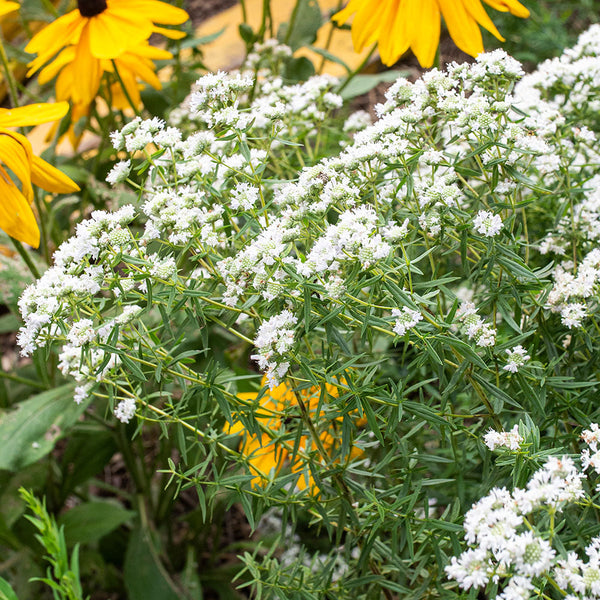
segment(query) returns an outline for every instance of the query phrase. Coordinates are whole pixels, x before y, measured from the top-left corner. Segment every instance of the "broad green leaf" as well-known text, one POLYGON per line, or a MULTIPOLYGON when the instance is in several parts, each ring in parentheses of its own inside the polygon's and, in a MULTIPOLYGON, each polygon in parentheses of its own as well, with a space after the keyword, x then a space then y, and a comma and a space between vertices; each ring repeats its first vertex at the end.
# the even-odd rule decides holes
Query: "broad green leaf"
POLYGON ((278 31, 278 40, 288 45, 294 51, 301 47, 311 45, 316 39, 317 33, 323 22, 321 10, 317 0, 298 0, 290 19, 290 23, 285 23, 281 25, 278 31))
POLYGON ((150 533, 145 529, 138 527, 133 532, 130 538, 125 558, 124 573, 124 578, 129 600, 179 600, 181 596, 160 561, 155 548, 150 538, 150 533))
POLYGON ((7 581, 0 576, 0 600, 18 600, 17 596, 13 589, 7 581))
POLYGON ((121 525, 131 520, 135 515, 134 511, 127 510, 112 502, 100 501, 79 504, 62 515, 57 524, 64 526, 65 536, 69 544, 80 543, 88 543, 99 539, 114 530, 121 525))
POLYGON ((35 462, 47 454, 54 448, 56 441, 64 436, 67 429, 77 421, 89 402, 78 405, 73 401, 73 384, 67 384, 37 395, 18 404, 16 408, 0 416, 0 446, 3 450, 0 454, 0 469, 17 470, 35 462))
POLYGON ((375 74, 363 74, 355 75, 353 79, 342 89, 341 96, 346 100, 348 100, 368 92, 382 82, 391 82, 403 77, 407 77, 407 72, 398 70, 390 70, 375 74))

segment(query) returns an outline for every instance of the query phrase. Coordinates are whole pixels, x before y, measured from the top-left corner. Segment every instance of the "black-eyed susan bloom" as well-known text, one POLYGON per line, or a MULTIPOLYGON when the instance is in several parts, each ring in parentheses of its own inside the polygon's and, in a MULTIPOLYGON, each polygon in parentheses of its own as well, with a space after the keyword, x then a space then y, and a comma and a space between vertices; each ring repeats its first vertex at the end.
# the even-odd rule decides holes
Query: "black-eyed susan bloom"
MULTIPOLYGON (((332 17, 337 23, 343 24, 353 15, 352 30, 353 43, 356 50, 361 52, 365 47, 377 42, 382 62, 387 65, 393 65, 410 47, 423 67, 432 66, 439 43, 442 15, 448 28, 450 35, 458 47, 471 56, 476 56, 484 50, 480 26, 485 28, 500 40, 504 40, 484 9, 480 0, 350 0, 346 7, 332 17)), ((483 0, 492 8, 524 18, 529 17, 529 10, 516 0, 483 0)))
POLYGON ((30 64, 29 77, 58 54, 52 65, 56 72, 69 63, 72 72, 73 95, 86 100, 95 97, 106 61, 118 59, 125 53, 145 44, 152 33, 159 33, 172 38, 181 38, 184 34, 180 31, 161 27, 155 24, 176 25, 185 22, 188 18, 186 11, 157 0, 78 0, 78 8, 57 19, 33 37, 24 50, 29 53, 38 55, 30 64))
POLYGON ((14 238, 35 247, 39 247, 40 233, 31 206, 33 199, 32 183, 50 192, 63 193, 78 191, 79 187, 68 177, 51 165, 34 154, 30 143, 26 137, 7 128, 37 125, 62 118, 67 113, 69 105, 65 102, 50 104, 36 104, 8 110, 0 108, 0 228, 14 238))
MULTIPOLYGON (((172 53, 143 42, 125 51, 118 57, 112 60, 91 58, 84 80, 78 77, 77 49, 75 45, 63 49, 56 59, 40 71, 38 79, 40 84, 46 83, 58 75, 56 83, 56 96, 58 100, 70 100, 76 105, 86 107, 93 101, 99 90, 104 72, 113 73, 116 68, 123 83, 134 105, 138 106, 141 102, 139 92, 139 80, 144 81, 156 89, 160 89, 161 85, 156 75, 153 60, 162 60, 172 58, 172 53)), ((124 108, 126 107, 113 102, 115 108, 124 108)))

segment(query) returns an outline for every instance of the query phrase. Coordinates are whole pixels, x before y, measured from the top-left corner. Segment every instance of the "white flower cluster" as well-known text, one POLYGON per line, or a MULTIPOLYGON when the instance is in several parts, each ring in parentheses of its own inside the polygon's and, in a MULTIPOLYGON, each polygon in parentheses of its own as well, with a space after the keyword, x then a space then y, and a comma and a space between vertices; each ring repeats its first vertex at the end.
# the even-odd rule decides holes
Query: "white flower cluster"
POLYGON ((484 442, 489 449, 493 451, 498 448, 506 448, 512 451, 519 451, 524 440, 523 436, 519 432, 519 426, 515 424, 510 431, 497 431, 490 429, 484 436, 484 442))
POLYGON ((525 489, 516 488, 512 493, 505 489, 495 488, 468 511, 464 519, 465 539, 470 547, 458 557, 452 557, 451 562, 445 569, 448 577, 457 581, 462 588, 483 588, 490 582, 503 585, 502 592, 497 595, 498 600, 528 600, 543 575, 553 576, 563 568, 547 532, 536 530, 529 515, 534 512, 544 511, 554 513, 562 510, 569 503, 575 502, 585 494, 581 483, 585 476, 576 466, 573 460, 566 457, 550 457, 545 465, 532 476, 525 489))
POLYGON ((409 308, 405 306, 401 310, 397 309, 392 309, 392 316, 396 318, 393 330, 398 336, 404 336, 407 331, 415 327, 423 318, 422 314, 418 311, 409 308))
POLYGON ((474 228, 481 234, 487 237, 494 237, 498 235, 502 229, 503 223, 499 215, 495 215, 489 211, 479 211, 474 220, 474 228))
POLYGON ((477 309, 474 303, 467 301, 461 304, 456 314, 457 318, 462 324, 462 328, 470 340, 474 340, 478 346, 485 347, 494 346, 496 342, 496 330, 490 325, 484 322, 482 318, 477 313, 477 309))
MULTIPOLYGON (((582 464, 585 471, 590 467, 597 473, 600 474, 600 452, 599 448, 600 438, 600 428, 597 423, 592 423, 589 430, 584 430, 581 435, 581 438, 588 447, 583 450, 581 456, 582 464)), ((600 484, 596 488, 600 489, 600 484)))
POLYGON ((600 249, 596 248, 587 254, 576 269, 571 261, 566 261, 557 266, 554 272, 554 285, 548 296, 548 307, 554 312, 560 313, 563 324, 569 328, 581 326, 583 320, 588 313, 587 300, 593 300, 599 288, 600 278, 600 249))
MULTIPOLYGON (((75 390, 75 400, 79 403, 85 400, 96 383, 110 381, 121 362, 119 355, 103 348, 109 343, 116 348, 130 330, 128 325, 138 317, 144 308, 130 300, 126 304, 119 301, 122 296, 137 289, 141 292, 145 290, 147 279, 162 276, 173 276, 174 263, 171 258, 157 259, 136 244, 128 227, 135 217, 134 206, 126 206, 113 213, 95 210, 90 219, 77 225, 76 235, 61 245, 54 256, 54 266, 47 270, 37 282, 26 289, 18 303, 25 323, 17 336, 22 355, 27 355, 55 340, 61 344, 58 367, 63 374, 71 376, 78 384, 75 390), (103 298, 105 303, 110 295, 115 301, 109 314, 100 320, 79 316, 79 308, 94 302, 94 297, 103 298), (124 255, 135 255, 138 266, 136 274, 125 276, 116 267, 124 255)), ((118 416, 124 420, 131 411, 119 411, 118 416)))
POLYGON ((504 365, 503 370, 508 371, 514 373, 518 372, 519 368, 523 366, 531 358, 525 349, 521 345, 517 345, 510 350, 506 348, 506 353, 508 356, 508 361, 506 365, 504 365))
POLYGON ((286 355, 294 345, 294 327, 298 320, 289 310, 284 310, 263 323, 259 328, 254 342, 259 354, 251 355, 252 359, 257 361, 260 368, 265 372, 267 381, 271 389, 277 386, 288 370, 290 365, 289 361, 284 360, 286 355))
POLYGON ((528 111, 533 107, 539 109, 542 104, 546 104, 548 112, 554 110, 564 117, 576 117, 580 120, 583 114, 597 114, 600 110, 600 24, 595 24, 582 34, 574 47, 565 51, 562 56, 542 63, 535 72, 522 79, 517 86, 516 93, 520 101, 520 106, 528 111))
POLYGON ((378 231, 378 217, 376 211, 369 207, 361 207, 341 213, 337 224, 328 226, 324 233, 313 246, 305 261, 297 265, 298 272, 306 277, 310 277, 316 274, 327 276, 329 272, 337 272, 340 268, 341 263, 350 260, 358 260, 363 268, 367 268, 377 261, 388 256, 391 251, 391 246, 383 240, 382 236, 378 231))

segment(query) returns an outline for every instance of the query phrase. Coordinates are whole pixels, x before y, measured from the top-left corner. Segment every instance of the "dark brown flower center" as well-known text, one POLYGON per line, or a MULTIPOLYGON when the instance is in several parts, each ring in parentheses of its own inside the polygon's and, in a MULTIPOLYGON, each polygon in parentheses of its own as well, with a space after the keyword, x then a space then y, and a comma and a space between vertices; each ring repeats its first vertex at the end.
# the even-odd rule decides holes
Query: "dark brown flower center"
POLYGON ((80 13, 82 17, 92 17, 97 15, 101 13, 106 10, 107 6, 106 0, 78 0, 78 6, 80 13))

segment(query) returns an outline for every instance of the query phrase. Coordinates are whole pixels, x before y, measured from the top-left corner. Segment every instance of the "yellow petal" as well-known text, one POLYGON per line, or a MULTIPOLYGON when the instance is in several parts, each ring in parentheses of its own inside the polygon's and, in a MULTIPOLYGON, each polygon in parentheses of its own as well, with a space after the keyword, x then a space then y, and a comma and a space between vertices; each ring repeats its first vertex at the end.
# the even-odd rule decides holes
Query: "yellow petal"
POLYGON ((339 25, 343 25, 358 9, 361 3, 361 0, 350 0, 347 6, 332 16, 332 20, 339 24, 339 25))
POLYGON ((134 80, 137 77, 148 83, 156 89, 161 89, 161 84, 153 68, 153 62, 145 60, 129 53, 125 53, 120 59, 115 60, 120 74, 129 73, 133 76, 134 80))
POLYGON ((123 87, 119 82, 112 85, 113 106, 121 110, 125 110, 131 107, 132 103, 136 108, 141 105, 140 89, 143 89, 143 85, 138 83, 134 74, 125 68, 119 69, 119 73, 122 82, 128 94, 129 98, 124 94, 123 87))
POLYGON ((16 2, 9 1, 5 1, 0 4, 0 16, 6 15, 19 9, 20 5, 16 2))
POLYGON ((173 54, 164 49, 149 45, 150 44, 143 44, 128 50, 128 54, 134 54, 134 55, 154 60, 164 60, 168 59, 173 58, 173 54))
POLYGON ((0 227, 10 236, 33 247, 38 248, 40 241, 40 232, 32 210, 28 202, 16 186, 11 182, 0 176, 0 227))
POLYGON ((381 59, 383 63, 389 66, 395 63, 408 47, 408 41, 403 34, 403 25, 401 22, 399 27, 394 26, 397 24, 402 12, 402 8, 405 3, 387 2, 386 9, 380 18, 383 23, 387 23, 388 27, 382 27, 378 43, 378 47, 381 59))
POLYGON ((157 0, 118 0, 117 2, 111 0, 110 7, 111 11, 117 10, 121 11, 126 10, 137 16, 142 15, 154 21, 152 22, 170 25, 175 25, 183 23, 189 19, 189 15, 186 11, 161 1, 157 0))
POLYGON ((62 193, 68 193, 75 192, 80 190, 79 186, 63 173, 53 166, 34 154, 32 157, 31 168, 31 181, 37 186, 49 192, 62 193))
POLYGON ((57 19, 34 36, 25 48, 27 53, 40 55, 29 65, 33 69, 41 68, 40 67, 66 45, 78 43, 81 32, 88 19, 81 17, 79 10, 75 10, 57 19))
POLYGON ((147 39, 152 31, 152 24, 148 19, 143 17, 132 20, 123 17, 116 11, 108 10, 89 19, 89 44, 87 48, 91 55, 98 59, 115 59, 130 47, 138 44, 147 39))
POLYGON ((463 51, 472 56, 476 56, 483 51, 483 43, 480 29, 475 20, 468 13, 463 3, 463 0, 438 0, 442 14, 454 43, 463 51))
POLYGON ((441 17, 439 7, 437 0, 407 0, 413 4, 419 3, 419 20, 420 26, 415 27, 411 47, 421 66, 427 68, 432 66, 439 43, 441 24, 441 17))
POLYGON ((503 12, 509 11, 511 14, 521 18, 526 18, 530 16, 530 11, 524 6, 516 0, 484 0, 484 2, 496 10, 503 12))
POLYGON ((171 39, 175 39, 175 40, 184 38, 187 35, 186 32, 180 30, 164 28, 165 27, 153 26, 153 33, 159 34, 171 39))
POLYGON ((72 97, 74 101, 79 104, 90 104, 97 94, 100 84, 102 72, 100 61, 91 54, 89 50, 90 28, 86 27, 82 32, 76 51, 74 61, 72 62, 73 72, 73 84, 72 97))
POLYGON ((22 184, 22 193, 30 204, 33 200, 33 191, 31 185, 31 163, 33 155, 29 141, 23 136, 17 133, 7 130, 0 130, 0 163, 12 171, 22 184))
POLYGON ((352 36, 354 47, 358 52, 362 51, 365 47, 374 43, 379 36, 381 29, 387 25, 383 18, 386 12, 390 7, 390 3, 398 4, 400 0, 384 0, 381 2, 364 2, 355 15, 352 25, 352 36))
POLYGON ((55 83, 55 90, 57 99, 62 100, 67 100, 72 99, 74 88, 75 90, 74 77, 74 70, 73 63, 68 63, 60 72, 55 83))
POLYGON ((489 17, 481 4, 480 0, 462 0, 469 15, 475 19, 475 21, 485 28, 497 38, 502 41, 504 41, 504 39, 499 32, 489 17))
POLYGON ((38 82, 41 84, 45 84, 54 78, 63 68, 74 60, 75 56, 75 46, 69 46, 61 51, 55 60, 54 60, 43 69, 40 72, 38 76, 38 82))
POLYGON ((42 103, 29 105, 18 108, 8 109, 0 109, 0 127, 16 127, 31 126, 57 120, 61 118, 68 112, 69 106, 67 102, 58 102, 54 103, 42 103))

